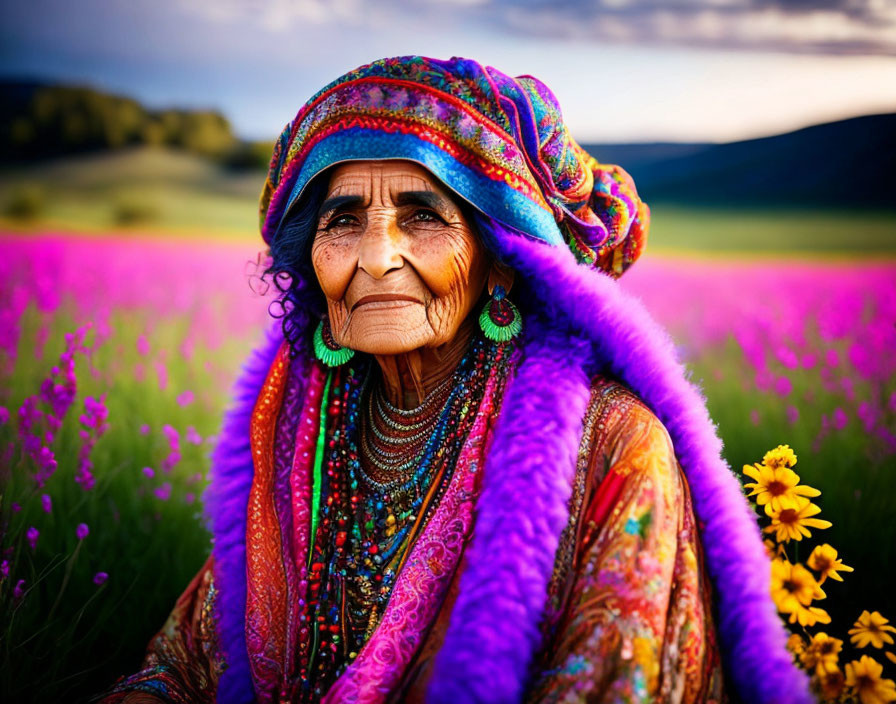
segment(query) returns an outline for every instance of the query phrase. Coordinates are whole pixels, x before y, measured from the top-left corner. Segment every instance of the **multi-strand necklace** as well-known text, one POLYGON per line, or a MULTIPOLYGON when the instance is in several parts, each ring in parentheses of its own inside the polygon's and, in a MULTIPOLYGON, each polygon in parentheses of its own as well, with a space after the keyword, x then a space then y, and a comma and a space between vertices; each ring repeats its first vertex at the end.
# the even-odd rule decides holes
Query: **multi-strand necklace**
POLYGON ((455 372, 430 393, 418 409, 395 408, 369 380, 372 374, 350 370, 335 370, 321 409, 327 419, 321 478, 320 516, 310 553, 307 590, 300 618, 297 671, 304 700, 317 700, 352 661, 376 627, 391 594, 396 577, 450 481, 459 453, 469 432, 490 376, 503 366, 505 346, 480 339, 473 341, 455 372))

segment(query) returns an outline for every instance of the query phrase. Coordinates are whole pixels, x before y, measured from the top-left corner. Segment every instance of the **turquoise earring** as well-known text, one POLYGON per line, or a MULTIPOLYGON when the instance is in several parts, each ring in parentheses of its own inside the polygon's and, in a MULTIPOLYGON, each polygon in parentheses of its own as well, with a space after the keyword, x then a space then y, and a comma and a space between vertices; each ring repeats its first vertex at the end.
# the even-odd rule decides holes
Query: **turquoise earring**
POLYGON ((344 364, 354 356, 355 351, 349 348, 339 345, 333 337, 328 318, 324 317, 315 330, 313 337, 313 346, 315 357, 328 367, 335 367, 344 364))
POLYGON ((482 311, 479 318, 479 323, 485 337, 496 342, 507 342, 519 335, 522 328, 522 319, 518 308, 506 298, 506 291, 502 286, 496 285, 493 290, 491 298, 482 311))

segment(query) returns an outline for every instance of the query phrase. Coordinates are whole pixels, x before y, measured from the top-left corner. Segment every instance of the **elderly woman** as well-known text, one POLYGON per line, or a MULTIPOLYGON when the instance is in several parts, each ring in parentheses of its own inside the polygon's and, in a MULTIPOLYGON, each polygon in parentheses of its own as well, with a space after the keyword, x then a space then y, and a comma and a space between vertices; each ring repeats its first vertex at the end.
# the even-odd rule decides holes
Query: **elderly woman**
POLYGON ((532 76, 514 79, 470 60, 405 57, 378 61, 342 76, 312 98, 280 135, 261 202, 262 232, 271 254, 270 274, 280 288, 279 323, 246 366, 216 452, 207 506, 215 534, 212 554, 150 645, 142 672, 118 682, 106 702, 580 702, 805 702, 808 686, 785 650, 785 634, 768 595, 768 559, 738 483, 720 457, 720 445, 699 394, 687 381, 667 337, 614 281, 644 249, 649 215, 626 171, 591 158, 567 133, 555 96, 532 76))

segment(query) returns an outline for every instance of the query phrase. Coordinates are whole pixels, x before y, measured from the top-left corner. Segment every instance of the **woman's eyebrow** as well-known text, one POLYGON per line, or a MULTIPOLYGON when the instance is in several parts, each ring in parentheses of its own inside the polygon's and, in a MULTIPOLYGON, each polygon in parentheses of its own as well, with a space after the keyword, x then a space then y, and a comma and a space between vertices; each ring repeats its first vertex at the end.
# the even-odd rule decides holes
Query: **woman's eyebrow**
POLYGON ((398 205, 418 205, 426 207, 442 212, 449 212, 453 209, 451 202, 433 191, 405 191, 397 194, 394 202, 398 205))
POLYGON ((317 215, 318 221, 326 214, 347 206, 354 206, 362 204, 364 200, 363 196, 353 195, 344 195, 342 196, 336 196, 327 199, 323 202, 318 210, 317 215))

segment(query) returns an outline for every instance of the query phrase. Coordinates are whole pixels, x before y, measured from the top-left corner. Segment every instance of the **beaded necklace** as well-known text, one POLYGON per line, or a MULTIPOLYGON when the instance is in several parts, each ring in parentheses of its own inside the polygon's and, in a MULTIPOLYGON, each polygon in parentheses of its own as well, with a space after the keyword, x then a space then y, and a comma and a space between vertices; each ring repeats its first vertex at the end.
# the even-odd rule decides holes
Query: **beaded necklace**
POLYGON ((370 382, 371 368, 337 368, 332 371, 321 406, 323 437, 319 439, 320 461, 319 514, 310 551, 306 598, 301 601, 297 660, 297 688, 303 701, 317 701, 352 661, 375 629, 414 540, 421 533, 449 483, 458 456, 471 427, 489 378, 503 369, 507 346, 476 338, 453 374, 434 390, 417 409, 404 410, 392 406, 370 382))

